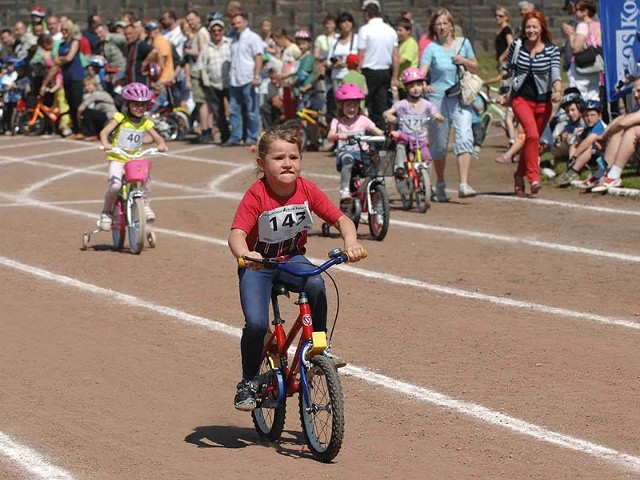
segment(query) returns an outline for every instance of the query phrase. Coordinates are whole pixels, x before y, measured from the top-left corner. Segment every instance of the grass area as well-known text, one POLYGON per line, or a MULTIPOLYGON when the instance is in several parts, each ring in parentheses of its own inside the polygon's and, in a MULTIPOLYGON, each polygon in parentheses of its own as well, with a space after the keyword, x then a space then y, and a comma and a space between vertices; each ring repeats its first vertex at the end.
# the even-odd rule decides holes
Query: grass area
MULTIPOLYGON (((632 161, 627 164, 627 165, 623 171, 622 176, 622 188, 640 189, 640 167, 637 161, 632 161)), ((556 173, 559 174, 563 172, 567 169, 567 162, 560 162, 555 168, 556 173)), ((553 157, 548 151, 541 156, 541 163, 551 162, 553 157)), ((581 174, 580 179, 586 179, 590 172, 585 168, 581 174)), ((589 167, 596 168, 596 167, 589 164, 589 167)))

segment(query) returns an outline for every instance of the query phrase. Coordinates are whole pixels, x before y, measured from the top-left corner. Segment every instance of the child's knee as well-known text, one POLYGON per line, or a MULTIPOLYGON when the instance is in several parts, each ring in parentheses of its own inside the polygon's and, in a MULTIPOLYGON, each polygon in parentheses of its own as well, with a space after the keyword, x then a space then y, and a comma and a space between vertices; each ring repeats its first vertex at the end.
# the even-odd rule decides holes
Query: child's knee
POLYGON ((120 178, 113 176, 109 178, 109 184, 108 188, 109 192, 115 193, 119 192, 122 186, 122 182, 121 178, 120 178))

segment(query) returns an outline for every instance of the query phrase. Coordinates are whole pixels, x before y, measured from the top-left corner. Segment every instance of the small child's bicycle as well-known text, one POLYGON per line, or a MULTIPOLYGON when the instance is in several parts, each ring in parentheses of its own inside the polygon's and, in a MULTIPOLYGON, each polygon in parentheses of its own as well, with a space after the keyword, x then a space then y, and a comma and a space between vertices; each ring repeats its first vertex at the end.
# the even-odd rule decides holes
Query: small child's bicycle
MULTIPOLYGON (((278 296, 283 295, 289 296, 289 289, 283 283, 273 283, 271 298, 274 317, 272 323, 274 327, 265 337, 257 396, 257 408, 252 411, 253 422, 260 437, 272 441, 278 440, 284 428, 287 398, 297 394, 301 422, 306 442, 313 456, 320 461, 328 463, 338 455, 342 445, 344 433, 344 403, 341 385, 337 370, 329 358, 323 354, 328 345, 326 332, 313 330, 311 311, 303 283, 298 298, 299 314, 287 335, 284 329, 284 321, 280 314, 278 296), (289 362, 288 352, 299 332, 300 336, 294 356, 289 362)), ((239 268, 246 267, 245 259, 261 263, 267 268, 278 269, 303 278, 319 275, 333 266, 350 260, 342 249, 335 249, 328 253, 329 259, 321 265, 305 271, 291 270, 286 262, 282 262, 277 259, 253 259, 246 257, 238 260, 239 268)))
MULTIPOLYGON (((120 191, 112 212, 112 226, 111 230, 114 248, 118 251, 122 251, 127 234, 131 253, 140 254, 144 246, 145 238, 150 248, 154 248, 157 243, 156 234, 147 223, 145 213, 143 184, 149 177, 151 162, 143 157, 163 155, 155 148, 145 149, 138 154, 132 155, 119 148, 113 148, 108 151, 125 156, 130 159, 124 166, 125 171, 120 191)), ((92 235, 104 231, 98 228, 83 234, 82 250, 86 250, 92 235)))
MULTIPOLYGON (((393 169, 395 161, 395 146, 391 144, 388 136, 372 136, 371 135, 350 135, 347 141, 351 144, 357 144, 360 151, 360 158, 356 159, 351 174, 350 187, 351 202, 345 203, 341 202, 341 209, 353 222, 357 228, 360 223, 363 212, 367 213, 367 222, 372 239, 381 241, 386 237, 390 221, 390 207, 388 194, 385 185, 385 176, 393 176, 393 169), (363 145, 369 145, 369 150, 364 150, 363 145)), ((326 223, 322 223, 322 236, 329 236, 330 226, 326 223)))
POLYGON ((430 163, 422 159, 422 148, 429 148, 418 138, 418 133, 427 127, 432 117, 425 117, 422 121, 422 127, 410 135, 400 131, 399 142, 406 144, 406 158, 403 170, 399 168, 395 171, 396 189, 400 196, 403 210, 411 210, 415 198, 416 210, 421 213, 425 213, 430 207, 431 198, 430 163))

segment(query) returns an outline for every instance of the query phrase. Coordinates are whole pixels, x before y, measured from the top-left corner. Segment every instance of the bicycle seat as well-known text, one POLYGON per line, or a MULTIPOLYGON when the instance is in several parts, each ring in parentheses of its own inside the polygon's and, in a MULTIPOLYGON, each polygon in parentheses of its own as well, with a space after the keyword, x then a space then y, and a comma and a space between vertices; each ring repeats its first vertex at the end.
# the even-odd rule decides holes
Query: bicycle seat
POLYGON ((282 295, 289 297, 290 296, 288 287, 283 283, 274 283, 272 287, 272 297, 276 297, 282 295))

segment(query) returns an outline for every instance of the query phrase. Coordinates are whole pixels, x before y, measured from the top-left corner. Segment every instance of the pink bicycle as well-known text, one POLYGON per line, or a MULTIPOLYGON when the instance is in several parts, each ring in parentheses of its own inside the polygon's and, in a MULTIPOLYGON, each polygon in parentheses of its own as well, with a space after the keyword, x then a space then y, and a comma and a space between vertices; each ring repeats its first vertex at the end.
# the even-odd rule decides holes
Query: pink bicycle
MULTIPOLYGON (((143 185, 149 177, 151 162, 143 157, 162 155, 156 148, 147 149, 134 156, 119 148, 114 148, 109 151, 125 156, 130 159, 124 166, 124 176, 122 180, 122 186, 112 212, 112 226, 111 230, 114 248, 118 251, 122 251, 127 235, 130 251, 135 254, 140 254, 144 246, 145 238, 150 248, 154 248, 157 243, 156 234, 147 223, 145 214, 143 185)), ((91 240, 91 236, 104 230, 98 228, 83 234, 82 250, 86 250, 91 240)))

